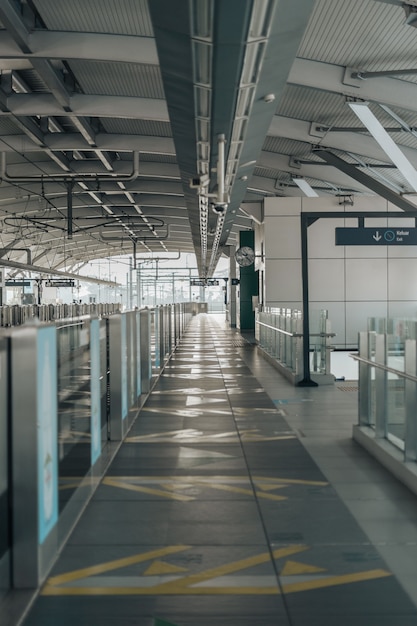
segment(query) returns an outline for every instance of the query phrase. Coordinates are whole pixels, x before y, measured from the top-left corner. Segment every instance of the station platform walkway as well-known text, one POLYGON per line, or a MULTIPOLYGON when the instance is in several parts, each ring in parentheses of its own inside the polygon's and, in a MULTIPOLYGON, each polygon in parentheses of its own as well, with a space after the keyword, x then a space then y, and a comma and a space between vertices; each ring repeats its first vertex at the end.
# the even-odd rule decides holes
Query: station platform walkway
POLYGON ((172 626, 413 626, 417 625, 417 499, 351 439, 351 430, 357 414, 357 383, 347 381, 316 388, 294 388, 260 355, 256 347, 226 325, 223 316, 199 314, 192 321, 65 546, 51 574, 23 620, 24 626, 172 626))

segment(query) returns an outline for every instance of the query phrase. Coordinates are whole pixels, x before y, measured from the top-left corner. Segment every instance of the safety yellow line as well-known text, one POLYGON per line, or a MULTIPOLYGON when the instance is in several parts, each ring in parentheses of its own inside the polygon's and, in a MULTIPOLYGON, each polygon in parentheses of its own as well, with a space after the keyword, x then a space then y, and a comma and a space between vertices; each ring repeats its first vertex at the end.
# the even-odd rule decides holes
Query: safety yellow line
POLYGON ((326 587, 353 583, 380 578, 387 577, 392 575, 389 571, 381 569, 377 569, 368 571, 329 577, 308 581, 296 583, 291 583, 283 586, 283 593, 290 593, 304 591, 326 587))
POLYGON ((102 484, 109 486, 130 490, 137 492, 145 493, 175 500, 182 501, 191 501, 195 500, 195 497, 189 496, 184 495, 162 490, 144 487, 145 486, 136 485, 120 480, 107 477, 104 479, 102 484))
POLYGON ((177 588, 173 587, 165 590, 161 593, 158 587, 145 587, 141 588, 133 586, 131 587, 59 587, 46 585, 42 591, 41 595, 46 596, 112 596, 117 595, 121 596, 144 595, 148 596, 155 595, 233 595, 278 595, 279 591, 278 587, 229 587, 195 588, 183 587, 177 588))
POLYGON ((298 479, 294 479, 274 477, 265 477, 253 476, 253 481, 255 484, 260 481, 265 482, 270 482, 274 483, 275 482, 289 484, 296 484, 316 486, 326 486, 330 483, 322 481, 313 481, 298 479))
POLYGON ((259 434, 259 435, 255 434, 251 434, 247 435, 243 434, 240 438, 245 442, 249 443, 252 442, 259 442, 272 441, 283 440, 294 439, 298 436, 294 435, 269 436, 259 434))
POLYGON ((77 482, 70 482, 59 485, 59 490, 73 489, 81 486, 81 479, 77 482))
MULTIPOLYGON (((182 589, 189 588, 193 585, 221 576, 239 571, 264 563, 269 562, 271 558, 271 554, 268 552, 258 555, 229 563, 195 574, 183 577, 179 579, 158 585, 152 588, 160 593, 165 593, 168 591, 177 593, 182 589)), ((309 546, 303 545, 295 545, 275 550, 272 552, 274 559, 281 558, 307 550, 309 546)))
POLYGON ((182 545, 171 546, 132 556, 123 558, 76 570, 63 574, 52 577, 47 580, 47 587, 59 585, 98 574, 126 567, 138 563, 150 560, 190 549, 191 546, 182 545))
MULTIPOLYGON (((227 485, 212 483, 201 482, 197 480, 193 484, 200 484, 208 487, 214 489, 246 495, 253 496, 253 490, 236 487, 232 487, 227 485)), ((257 498, 258 497, 278 501, 289 499, 287 497, 256 491, 257 498)))
MULTIPOLYGON (((151 587, 62 587, 47 584, 42 591, 42 595, 49 596, 70 596, 77 595, 81 596, 140 595, 277 595, 281 592, 278 587, 229 587, 225 586, 219 587, 191 587, 178 584, 174 581, 170 584, 151 587)), ((331 577, 286 585, 283 588, 283 592, 287 594, 340 585, 356 583, 391 576, 390 572, 377 569, 351 574, 331 577)), ((177 583, 181 583, 185 579, 180 579, 177 583)))

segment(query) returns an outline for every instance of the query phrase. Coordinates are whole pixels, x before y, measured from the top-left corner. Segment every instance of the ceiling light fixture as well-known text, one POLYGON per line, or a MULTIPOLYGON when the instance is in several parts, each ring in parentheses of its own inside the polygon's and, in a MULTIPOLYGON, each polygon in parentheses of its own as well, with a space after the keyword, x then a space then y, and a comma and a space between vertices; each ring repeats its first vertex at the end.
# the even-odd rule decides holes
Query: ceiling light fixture
POLYGON ((396 166, 413 189, 417 192, 417 172, 413 166, 393 140, 389 135, 370 109, 367 102, 349 102, 348 105, 361 121, 383 150, 388 157, 396 166))
POLYGON ((310 185, 304 178, 300 178, 294 177, 292 179, 295 184, 300 188, 307 197, 318 197, 319 195, 310 185))

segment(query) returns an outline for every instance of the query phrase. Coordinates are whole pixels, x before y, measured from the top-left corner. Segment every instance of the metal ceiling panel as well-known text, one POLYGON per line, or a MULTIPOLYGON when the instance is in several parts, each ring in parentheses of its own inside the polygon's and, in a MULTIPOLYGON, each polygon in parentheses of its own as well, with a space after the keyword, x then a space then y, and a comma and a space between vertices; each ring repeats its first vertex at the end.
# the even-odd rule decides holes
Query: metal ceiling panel
POLYGON ((0 18, 6 30, 0 33, 0 65, 2 72, 0 91, 0 149, 7 151, 7 162, 0 191, 1 239, 6 243, 20 237, 47 264, 65 264, 71 260, 132 251, 131 235, 119 222, 113 226, 121 241, 104 243, 96 231, 77 233, 70 241, 62 229, 66 223, 67 188, 64 177, 89 174, 88 183, 79 180, 74 189, 74 212, 87 218, 109 213, 135 218, 140 205, 149 218, 159 216, 172 227, 169 239, 138 242, 142 250, 179 249, 201 251, 205 220, 200 218, 197 190, 189 188, 190 179, 205 172, 210 179, 208 190, 217 198, 218 135, 225 135, 226 184, 230 199, 223 223, 207 208, 207 252, 202 273, 213 270, 221 248, 229 237, 233 244, 241 223, 234 219, 249 184, 248 197, 301 194, 290 181, 294 172, 304 176, 321 193, 351 186, 359 193, 368 193, 363 186, 310 151, 317 146, 329 149, 349 165, 356 164, 373 180, 408 189, 398 169, 375 167, 389 160, 346 104, 347 97, 372 101, 370 107, 417 168, 417 137, 411 132, 392 130, 398 123, 377 104, 386 104, 412 128, 417 127, 417 76, 370 78, 352 84, 346 66, 364 71, 413 68, 417 57, 417 29, 405 24, 405 12, 400 3, 363 0, 149 0, 116 0, 5 0, 0 3, 0 18), (23 218, 45 216, 45 211, 60 220, 45 232, 23 218), (138 176, 123 183, 115 178, 132 172, 132 151, 140 152, 138 176), (20 218, 19 228, 9 220, 11 210, 20 218), (295 167, 290 157, 302 160, 295 167), (6 177, 19 177, 10 185, 6 177), (40 13, 29 19, 33 8, 40 13))
POLYGON ((161 122, 149 120, 136 120, 121 118, 102 118, 101 123, 107 133, 117 134, 154 136, 161 137, 172 137, 171 125, 167 122, 161 122))
POLYGON ((345 105, 345 98, 340 94, 334 94, 295 85, 287 85, 277 110, 277 114, 287 117, 311 121, 324 122, 327 124, 336 123, 340 126, 339 119, 345 108, 351 113, 350 109, 345 105))
POLYGON ((330 0, 318 0, 298 52, 298 56, 341 65, 360 68, 374 71, 384 69, 415 67, 416 30, 410 26, 404 27, 405 14, 400 5, 388 4, 367 0, 351 0, 347 2, 330 0))
POLYGON ((33 0, 33 3, 44 21, 48 29, 55 30, 96 33, 101 32, 112 34, 122 34, 153 37, 153 31, 148 9, 148 0, 33 0))
POLYGON ((278 137, 267 136, 263 146, 263 150, 269 152, 275 152, 281 154, 285 154, 289 156, 301 156, 310 154, 311 150, 311 144, 278 137))
POLYGON ((159 66, 125 63, 111 63, 95 61, 71 61, 69 65, 71 70, 77 78, 78 83, 85 94, 106 95, 164 99, 164 93, 159 66))

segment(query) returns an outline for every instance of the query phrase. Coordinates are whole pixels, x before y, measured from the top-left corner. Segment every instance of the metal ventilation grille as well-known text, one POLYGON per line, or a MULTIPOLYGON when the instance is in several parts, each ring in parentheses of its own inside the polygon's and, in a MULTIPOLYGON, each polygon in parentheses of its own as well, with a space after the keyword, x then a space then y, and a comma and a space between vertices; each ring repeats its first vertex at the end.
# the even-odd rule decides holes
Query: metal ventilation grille
POLYGON ((140 157, 142 162, 150 162, 161 163, 176 164, 177 162, 176 156, 172 155, 154 154, 141 153, 140 157))
POLYGON ((19 75, 31 90, 40 93, 49 93, 50 91, 45 82, 41 79, 36 71, 32 69, 19 70, 19 75))
POLYGON ((88 94, 151 98, 164 99, 164 92, 159 67, 141 64, 100 62, 96 61, 72 61, 69 65, 84 93, 88 94))
POLYGON ((66 31, 117 34, 133 35, 151 37, 153 36, 153 30, 148 8, 148 0, 35 0, 36 7, 48 29, 66 31))

